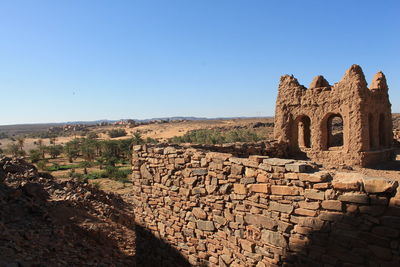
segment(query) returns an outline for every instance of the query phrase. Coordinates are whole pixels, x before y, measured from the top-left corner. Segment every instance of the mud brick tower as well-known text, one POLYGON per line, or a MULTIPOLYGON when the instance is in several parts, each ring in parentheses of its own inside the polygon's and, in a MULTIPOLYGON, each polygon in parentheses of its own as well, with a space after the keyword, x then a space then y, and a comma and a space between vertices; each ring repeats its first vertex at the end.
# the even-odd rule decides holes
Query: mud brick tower
POLYGON ((380 162, 390 160, 393 156, 392 142, 393 138, 391 110, 388 93, 388 88, 385 76, 382 72, 378 72, 374 77, 369 89, 360 65, 352 65, 346 72, 341 81, 331 86, 322 76, 316 76, 308 88, 300 84, 295 77, 287 75, 281 77, 276 105, 274 134, 276 139, 288 144, 290 154, 295 157, 305 157, 327 165, 350 165, 367 166, 380 162))

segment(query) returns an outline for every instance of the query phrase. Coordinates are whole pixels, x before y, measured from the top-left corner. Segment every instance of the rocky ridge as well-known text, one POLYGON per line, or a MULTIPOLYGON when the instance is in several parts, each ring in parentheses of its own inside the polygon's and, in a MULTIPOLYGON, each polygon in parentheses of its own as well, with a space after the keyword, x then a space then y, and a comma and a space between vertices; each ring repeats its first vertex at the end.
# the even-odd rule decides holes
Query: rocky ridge
POLYGON ((5 158, 0 159, 0 266, 136 266, 135 257, 135 229, 134 216, 130 206, 117 195, 106 193, 93 186, 70 180, 61 182, 54 180, 52 176, 46 173, 41 173, 32 165, 20 159, 5 158))

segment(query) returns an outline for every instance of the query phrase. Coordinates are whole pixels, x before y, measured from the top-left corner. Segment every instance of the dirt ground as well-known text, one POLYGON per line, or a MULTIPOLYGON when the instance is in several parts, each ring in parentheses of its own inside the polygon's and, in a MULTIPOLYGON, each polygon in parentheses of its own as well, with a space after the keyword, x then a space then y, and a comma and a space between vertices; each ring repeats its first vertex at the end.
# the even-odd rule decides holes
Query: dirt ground
MULTIPOLYGON (((241 127, 250 127, 256 123, 260 122, 263 123, 273 123, 273 118, 269 117, 267 118, 253 118, 231 119, 209 120, 200 120, 188 121, 174 122, 155 124, 140 125, 133 128, 129 128, 118 126, 99 126, 90 128, 92 132, 98 133, 100 139, 107 140, 105 139, 110 139, 106 132, 112 129, 125 129, 127 133, 127 136, 112 139, 114 140, 130 138, 134 132, 139 131, 144 138, 150 137, 158 140, 162 142, 175 136, 182 136, 189 131, 199 129, 210 129, 218 127, 228 128, 241 127)), ((32 149, 36 148, 35 142, 37 142, 39 138, 25 138, 24 150, 28 151, 32 149)), ((55 141, 56 144, 64 144, 79 136, 72 135, 70 136, 57 137, 55 141)), ((8 144, 12 143, 13 141, 9 139, 0 139, 0 148, 4 150, 8 144)), ((42 139, 44 145, 50 145, 50 138, 46 138, 42 139)), ((271 127, 271 134, 273 130, 273 127, 271 127)))

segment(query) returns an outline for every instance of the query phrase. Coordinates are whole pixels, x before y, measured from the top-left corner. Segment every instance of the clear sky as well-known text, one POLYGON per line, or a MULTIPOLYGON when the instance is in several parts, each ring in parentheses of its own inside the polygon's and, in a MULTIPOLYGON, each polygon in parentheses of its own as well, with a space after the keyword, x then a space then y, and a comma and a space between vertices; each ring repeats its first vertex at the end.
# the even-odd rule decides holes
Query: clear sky
POLYGON ((340 80, 346 70, 353 64, 361 65, 369 83, 377 71, 381 70, 387 75, 393 112, 400 112, 400 0, 373 1, 349 0, 342 1, 192 0, 170 0, 116 1, 86 0, 44 1, 0 0, 0 124, 131 118, 138 119, 173 116, 221 117, 228 116, 273 116, 279 78, 282 74, 293 74, 307 87, 314 76, 321 74, 332 84, 340 80))

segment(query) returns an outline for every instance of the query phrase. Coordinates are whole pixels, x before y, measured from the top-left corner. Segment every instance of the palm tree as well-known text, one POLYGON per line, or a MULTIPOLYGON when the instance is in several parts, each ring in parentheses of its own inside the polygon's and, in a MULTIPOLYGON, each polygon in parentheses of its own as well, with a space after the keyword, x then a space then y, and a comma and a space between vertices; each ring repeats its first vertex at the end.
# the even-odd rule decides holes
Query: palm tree
POLYGON ((144 141, 140 132, 138 131, 137 131, 133 133, 133 136, 132 143, 136 145, 143 144, 144 142, 144 141))
POLYGON ((43 141, 42 139, 38 139, 37 141, 37 145, 38 149, 40 152, 42 156, 42 160, 43 159, 45 158, 45 154, 46 148, 44 144, 43 145, 43 141))
POLYGON ((17 141, 19 148, 20 151, 24 151, 23 150, 25 139, 25 138, 21 136, 17 138, 17 141))

